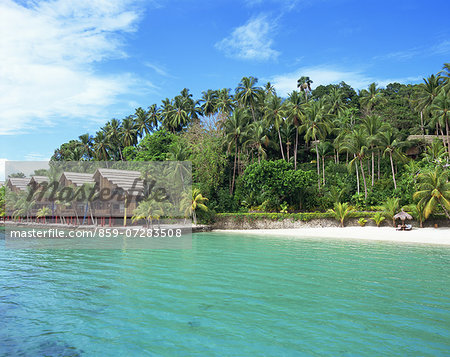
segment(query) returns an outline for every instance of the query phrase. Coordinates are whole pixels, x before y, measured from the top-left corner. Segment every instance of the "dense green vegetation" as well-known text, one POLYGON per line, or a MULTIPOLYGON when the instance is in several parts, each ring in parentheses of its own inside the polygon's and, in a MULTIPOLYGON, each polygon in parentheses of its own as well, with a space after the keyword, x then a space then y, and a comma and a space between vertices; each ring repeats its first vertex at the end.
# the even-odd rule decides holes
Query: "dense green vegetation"
POLYGON ((381 89, 374 82, 365 90, 357 92, 344 82, 312 88, 313 80, 302 76, 298 81, 298 90, 289 94, 287 98, 281 98, 269 82, 260 87, 255 77, 243 77, 233 94, 230 89, 206 90, 197 101, 186 88, 173 99, 164 99, 160 106, 153 104, 146 109, 138 108, 135 113, 121 120, 111 119, 95 135, 85 134, 58 147, 52 160, 191 160, 193 165, 193 181, 204 197, 209 197, 208 206, 216 212, 290 212, 335 210, 344 208, 334 204, 347 202, 357 210, 376 210, 390 199, 398 199, 398 208, 409 205, 409 210, 424 219, 433 212, 450 215, 450 196, 447 172, 450 153, 449 125, 450 119, 450 64, 446 63, 441 72, 427 78, 419 85, 392 83, 381 89), (435 135, 434 140, 426 139, 425 135, 435 135), (415 135, 415 140, 407 140, 410 135, 415 135))

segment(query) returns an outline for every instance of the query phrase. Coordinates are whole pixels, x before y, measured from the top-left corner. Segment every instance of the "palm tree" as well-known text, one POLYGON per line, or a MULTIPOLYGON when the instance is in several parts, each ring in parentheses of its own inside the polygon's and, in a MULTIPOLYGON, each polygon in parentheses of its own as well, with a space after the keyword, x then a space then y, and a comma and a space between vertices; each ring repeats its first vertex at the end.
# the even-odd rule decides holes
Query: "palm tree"
POLYGON ((121 129, 120 131, 121 141, 125 147, 134 145, 137 143, 138 131, 132 117, 128 117, 124 119, 123 118, 121 129))
POLYGON ((359 194, 359 186, 358 169, 357 162, 359 161, 361 172, 363 179, 365 197, 367 200, 367 186, 364 169, 363 162, 366 156, 368 149, 367 139, 368 137, 364 127, 360 126, 360 127, 354 130, 346 137, 345 141, 342 146, 342 150, 346 151, 353 155, 354 158, 350 161, 350 167, 354 164, 356 164, 357 181, 358 189, 359 194))
POLYGON ((217 103, 218 96, 216 91, 209 89, 209 90, 202 92, 202 99, 200 100, 201 106, 202 111, 204 116, 210 116, 216 113, 217 103))
POLYGON ((311 88, 311 84, 314 82, 307 76, 303 76, 297 80, 297 88, 301 89, 299 90, 305 93, 305 100, 307 103, 308 99, 308 94, 312 91, 311 88))
POLYGON ((270 98, 265 111, 265 118, 268 122, 268 123, 274 127, 278 134, 280 149, 282 155, 282 159, 285 160, 284 150, 283 148, 280 130, 280 126, 281 126, 285 119, 285 115, 282 98, 281 98, 273 94, 270 98))
POLYGON ((387 218, 392 220, 392 225, 394 228, 395 224, 395 220, 394 217, 397 212, 398 212, 399 208, 399 202, 400 202, 399 198, 397 198, 391 197, 393 198, 388 198, 384 205, 383 206, 383 212, 384 214, 387 218))
POLYGON ((232 112, 234 108, 233 97, 230 93, 229 89, 224 88, 219 91, 216 103, 216 110, 224 115, 228 115, 232 112))
POLYGON ((209 211, 205 203, 209 199, 202 195, 198 188, 193 188, 191 194, 185 193, 181 204, 185 209, 185 217, 192 216, 195 226, 197 223, 197 218, 196 211, 199 209, 205 211, 209 211))
POLYGON ((375 178, 375 146, 377 142, 377 136, 382 126, 382 120, 380 116, 376 115, 370 115, 365 117, 363 121, 364 126, 368 135, 368 144, 370 145, 371 159, 372 186, 374 186, 375 178))
POLYGON ((330 142, 325 141, 321 141, 316 147, 316 150, 318 150, 319 156, 320 157, 322 158, 322 168, 323 184, 325 187, 325 157, 331 154, 332 153, 331 150, 332 146, 330 142))
POLYGON ((298 168, 297 167, 298 139, 299 129, 300 125, 301 126, 305 116, 304 112, 304 108, 303 104, 302 97, 298 91, 294 91, 290 93, 286 102, 286 113, 289 120, 296 128, 295 140, 294 153, 294 169, 298 168))
POLYGON ((257 103, 262 95, 263 91, 260 87, 257 86, 258 79, 254 77, 243 77, 238 85, 236 89, 236 99, 239 103, 245 107, 249 107, 251 111, 254 123, 256 122, 255 111, 255 107, 257 103))
POLYGON ((118 150, 120 160, 123 160, 122 150, 121 135, 121 123, 118 119, 113 119, 107 122, 103 130, 109 143, 109 149, 114 153, 114 159, 117 159, 116 155, 118 150))
POLYGON ((93 144, 93 140, 92 136, 87 133, 80 136, 79 137, 81 150, 83 154, 83 158, 84 157, 88 160, 92 158, 93 154, 92 146, 93 144))
POLYGON ((135 113, 134 118, 135 118, 134 122, 137 134, 141 139, 145 135, 143 134, 148 134, 150 133, 152 128, 152 124, 150 120, 149 115, 143 108, 140 107, 135 110, 135 113))
POLYGON ((153 130, 157 129, 159 123, 161 119, 161 115, 160 110, 157 106, 156 104, 152 104, 147 110, 148 118, 149 123, 152 129, 153 130))
POLYGON ((344 222, 347 217, 354 211, 352 207, 347 203, 334 202, 334 209, 330 209, 329 212, 333 214, 336 220, 340 221, 340 226, 344 228, 344 222))
POLYGON ((318 188, 320 189, 320 163, 319 152, 318 148, 319 140, 324 140, 329 131, 329 127, 328 123, 324 119, 324 109, 323 104, 319 101, 314 102, 310 102, 305 111, 305 120, 304 124, 300 127, 300 131, 305 132, 304 138, 307 143, 313 141, 315 148, 317 159, 318 188))
POLYGON ((425 220, 434 211, 437 205, 441 207, 445 213, 446 217, 450 219, 450 182, 448 182, 448 172, 444 171, 437 167, 432 171, 426 172, 419 175, 418 182, 419 187, 417 192, 414 193, 413 198, 415 199, 419 199, 419 204, 424 206, 424 214, 425 220))
POLYGON ((37 211, 36 216, 38 218, 44 218, 44 223, 46 223, 46 217, 50 215, 51 213, 51 212, 50 208, 46 207, 43 207, 37 211))
POLYGON ((327 103, 329 108, 328 111, 329 114, 338 115, 343 113, 346 108, 346 105, 344 101, 342 89, 334 87, 330 92, 325 98, 326 103, 327 103))
POLYGON ((176 96, 170 110, 168 120, 170 127, 173 132, 181 130, 185 126, 190 122, 190 112, 192 108, 188 105, 190 104, 180 96, 176 96))
POLYGON ((94 138, 94 144, 93 146, 96 159, 100 161, 105 161, 109 160, 109 155, 108 151, 110 147, 110 143, 104 131, 99 131, 94 138))
POLYGON ((368 90, 362 90, 360 93, 360 100, 362 107, 365 107, 366 111, 370 114, 376 105, 383 103, 386 101, 382 94, 381 89, 377 87, 376 83, 371 83, 369 86, 368 90))
POLYGON ((229 119, 224 123, 224 128, 226 137, 225 138, 228 145, 228 152, 230 152, 232 146, 234 146, 235 153, 234 154, 234 159, 233 176, 232 183, 230 189, 230 194, 232 194, 234 190, 236 171, 237 160, 239 155, 239 146, 241 142, 244 132, 245 128, 248 122, 248 116, 246 111, 242 108, 236 108, 229 119))
POLYGON ((394 133, 392 128, 386 126, 377 136, 377 142, 380 146, 380 147, 384 149, 383 156, 388 155, 390 160, 392 174, 394 185, 394 189, 398 188, 397 187, 395 176, 395 172, 393 159, 394 157, 398 160, 405 160, 405 157, 400 150, 400 148, 404 143, 398 140, 398 136, 394 133))
POLYGON ((134 209, 132 219, 133 223, 142 219, 145 219, 147 228, 153 226, 153 219, 159 220, 164 213, 163 207, 161 202, 158 202, 153 199, 149 199, 140 202, 136 209, 134 209))
POLYGON ((247 129, 246 134, 248 139, 244 142, 243 146, 248 146, 256 150, 258 154, 258 162, 260 162, 262 157, 264 159, 267 157, 266 150, 270 142, 270 140, 267 134, 265 126, 262 121, 258 121, 250 124, 247 129))
POLYGON ((450 89, 448 90, 442 89, 436 97, 433 102, 430 108, 432 115, 436 117, 441 127, 445 127, 446 131, 447 143, 447 151, 450 157, 450 139, 449 132, 450 110, 450 89))
MULTIPOLYGON (((420 84, 419 87, 418 98, 416 102, 417 109, 420 113, 421 119, 422 132, 424 133, 424 122, 423 118, 425 114, 427 117, 430 113, 430 109, 432 104, 434 100, 438 94, 441 88, 440 83, 441 85, 441 79, 432 74, 428 79, 423 78, 424 83, 420 84)), ((435 134, 438 135, 438 130, 435 134)))

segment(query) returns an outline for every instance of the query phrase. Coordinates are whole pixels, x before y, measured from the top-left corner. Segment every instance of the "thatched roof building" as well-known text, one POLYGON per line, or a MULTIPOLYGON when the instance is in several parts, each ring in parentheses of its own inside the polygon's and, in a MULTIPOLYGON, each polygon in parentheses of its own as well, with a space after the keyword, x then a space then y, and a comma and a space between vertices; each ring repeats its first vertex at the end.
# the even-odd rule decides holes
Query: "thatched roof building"
POLYGON ((76 187, 80 187, 84 184, 93 184, 95 183, 94 179, 93 174, 85 173, 67 172, 63 172, 60 178, 59 182, 64 186, 72 185, 76 187))
POLYGON ((141 178, 141 173, 138 171, 121 170, 100 168, 96 170, 93 176, 94 180, 100 184, 100 189, 107 187, 113 190, 116 189, 120 189, 126 192, 130 195, 135 196, 142 193, 144 190, 144 186, 143 181, 141 178))
POLYGON ((40 185, 44 183, 49 181, 49 178, 45 176, 32 176, 32 177, 29 183, 31 185, 40 185))
POLYGON ((9 178, 6 185, 10 190, 15 192, 26 191, 28 186, 30 182, 30 178, 9 178))

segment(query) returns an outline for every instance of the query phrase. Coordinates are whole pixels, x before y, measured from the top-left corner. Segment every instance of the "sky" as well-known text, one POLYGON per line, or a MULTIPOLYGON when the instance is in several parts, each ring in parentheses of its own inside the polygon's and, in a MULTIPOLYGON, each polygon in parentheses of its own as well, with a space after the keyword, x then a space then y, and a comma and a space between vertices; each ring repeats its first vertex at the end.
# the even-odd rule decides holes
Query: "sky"
POLYGON ((441 70, 443 63, 450 61, 450 23, 444 18, 450 11, 450 1, 393 0, 216 0, 212 1, 168 0, 0 0, 0 180, 4 179, 4 160, 48 160, 58 146, 87 132, 93 134, 107 121, 113 118, 121 119, 133 113, 137 107, 145 108, 166 98, 172 98, 187 87, 197 99, 206 89, 235 88, 243 76, 255 76, 262 85, 269 80, 282 96, 295 89, 297 79, 304 74, 313 80, 313 86, 344 81, 357 89, 366 88, 372 81, 383 87, 390 82, 419 83, 426 77, 441 70))

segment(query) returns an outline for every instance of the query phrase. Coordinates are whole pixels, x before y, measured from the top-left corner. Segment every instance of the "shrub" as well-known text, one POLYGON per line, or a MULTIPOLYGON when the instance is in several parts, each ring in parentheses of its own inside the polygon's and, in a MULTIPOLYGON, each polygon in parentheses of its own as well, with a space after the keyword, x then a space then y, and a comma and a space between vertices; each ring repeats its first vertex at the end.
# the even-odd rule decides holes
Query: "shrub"
POLYGON ((381 212, 376 212, 371 219, 376 223, 377 227, 380 227, 381 223, 385 220, 385 218, 382 214, 381 212))
POLYGON ((358 224, 362 227, 364 227, 366 224, 367 223, 367 219, 363 218, 361 218, 358 220, 358 224))

